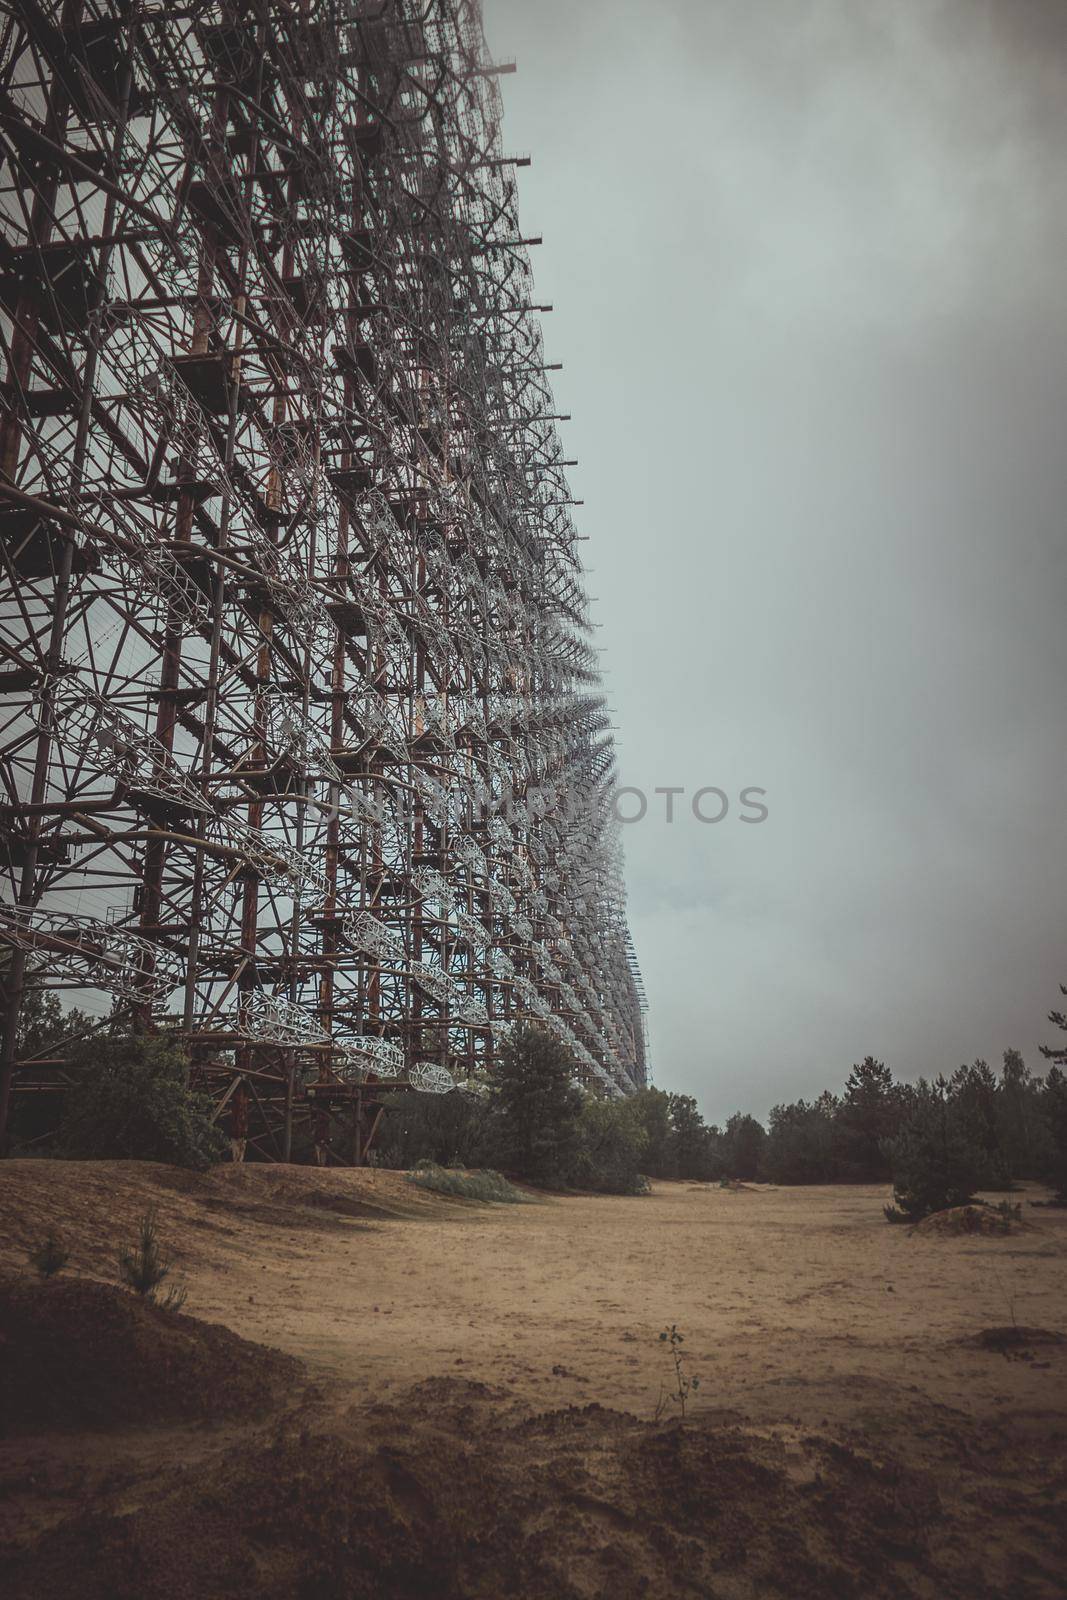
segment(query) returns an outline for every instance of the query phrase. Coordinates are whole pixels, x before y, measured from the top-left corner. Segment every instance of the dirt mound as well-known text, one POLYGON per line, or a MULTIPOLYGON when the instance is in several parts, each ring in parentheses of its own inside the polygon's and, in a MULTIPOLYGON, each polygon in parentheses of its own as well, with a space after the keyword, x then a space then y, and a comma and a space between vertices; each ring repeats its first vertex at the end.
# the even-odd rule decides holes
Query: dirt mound
MULTIPOLYGON (((511 1594, 530 1600, 630 1600, 712 1594, 747 1600, 804 1595, 812 1600, 871 1600, 966 1592, 970 1600, 992 1600, 1005 1592, 997 1562, 983 1570, 974 1534, 942 1500, 933 1475, 887 1453, 787 1430, 774 1433, 702 1417, 663 1425, 595 1406, 521 1416, 499 1392, 479 1383, 434 1378, 388 1404, 285 1420, 269 1438, 252 1438, 200 1465, 194 1474, 146 1477, 136 1488, 110 1480, 111 1504, 43 1535, 8 1564, 6 1594, 17 1600, 201 1600, 204 1595, 241 1600, 492 1600, 511 1594), (953 1567, 964 1552, 966 1574, 953 1567)), ((1043 1582, 1065 1552, 1049 1526, 1046 1550, 1030 1566, 1034 1595, 1057 1592, 1043 1582)))
POLYGON ((914 1232, 926 1235, 953 1236, 968 1234, 979 1234, 985 1236, 1005 1236, 1022 1232, 1031 1226, 1020 1218, 983 1204, 968 1204, 935 1213, 915 1225, 914 1232))
POLYGON ((1013 1324, 982 1329, 969 1342, 983 1349, 998 1352, 1008 1356, 1025 1354, 1037 1347, 1067 1345, 1067 1335, 1046 1329, 1013 1324))
POLYGON ((82 1280, 57 1279, 45 1284, 0 1280, 0 1431, 29 1431, 57 1426, 67 1428, 131 1425, 178 1419, 207 1419, 251 1413, 274 1403, 286 1384, 300 1379, 303 1370, 296 1360, 245 1340, 225 1328, 153 1306, 118 1288, 82 1280))
POLYGON ((222 1165, 200 1173, 153 1162, 17 1159, 0 1162, 0 1210, 7 1224, 0 1235, 0 1268, 19 1270, 50 1229, 57 1229, 71 1254, 71 1271, 112 1278, 117 1248, 134 1238, 145 1211, 155 1209, 166 1248, 183 1270, 195 1263, 233 1259, 235 1233, 248 1227, 285 1229, 310 1235, 349 1232, 363 1222, 427 1217, 455 1219, 458 1210, 440 1197, 413 1188, 402 1173, 381 1170, 319 1169, 279 1164, 222 1165))
POLYGON ((417 1600, 521 1594, 524 1600, 585 1600, 608 1591, 617 1596, 713 1594, 725 1577, 732 1595, 807 1595, 895 1594, 885 1577, 885 1549, 907 1549, 911 1559, 926 1554, 926 1531, 937 1516, 937 1494, 924 1478, 815 1441, 800 1445, 792 1471, 768 1440, 711 1423, 659 1426, 595 1406, 501 1423, 497 1399, 481 1385, 436 1381, 413 1390, 405 1406, 376 1406, 330 1431, 283 1426, 269 1443, 228 1455, 193 1486, 178 1485, 127 1515, 93 1515, 43 1538, 33 1560, 13 1563, 9 1600, 143 1600, 188 1600, 192 1597, 329 1597, 333 1600, 417 1600))

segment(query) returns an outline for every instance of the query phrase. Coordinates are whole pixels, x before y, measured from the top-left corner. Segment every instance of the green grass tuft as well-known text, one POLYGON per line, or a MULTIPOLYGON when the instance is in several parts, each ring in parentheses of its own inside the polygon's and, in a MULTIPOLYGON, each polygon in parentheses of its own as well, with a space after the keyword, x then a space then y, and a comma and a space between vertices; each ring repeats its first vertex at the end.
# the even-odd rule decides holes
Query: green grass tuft
POLYGON ((444 1195, 488 1202, 507 1203, 522 1203, 527 1197, 496 1171, 447 1168, 423 1162, 417 1169, 407 1174, 407 1181, 421 1188, 444 1195))

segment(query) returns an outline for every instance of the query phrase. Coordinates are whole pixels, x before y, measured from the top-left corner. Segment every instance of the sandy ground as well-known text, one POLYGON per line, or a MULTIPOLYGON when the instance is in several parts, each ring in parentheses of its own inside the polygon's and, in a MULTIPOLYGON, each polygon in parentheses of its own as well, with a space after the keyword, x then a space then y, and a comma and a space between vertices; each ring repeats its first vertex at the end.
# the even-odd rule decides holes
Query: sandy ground
POLYGON ((475 1206, 427 1195, 392 1173, 223 1166, 204 1180, 148 1164, 17 1162, 0 1166, 0 1207, 9 1219, 0 1264, 17 1268, 53 1213, 70 1241, 75 1269, 113 1281, 113 1255, 152 1203, 189 1292, 188 1312, 305 1359, 313 1370, 374 1394, 458 1369, 542 1406, 594 1401, 648 1415, 668 1373, 658 1332, 672 1322, 685 1334, 687 1365, 702 1378, 696 1409, 742 1408, 752 1415, 844 1419, 885 1405, 889 1396, 924 1395, 974 1416, 1048 1409, 1050 1394, 1043 1368, 995 1360, 967 1343, 983 1328, 1012 1322, 1067 1332, 1067 1212, 1025 1207, 1029 1228, 1012 1238, 922 1238, 882 1220, 882 1187, 722 1190, 718 1187, 658 1182, 648 1198, 550 1197, 521 1206, 475 1206))
MULTIPOLYGON (((686 1367, 701 1380, 690 1412, 695 1423, 765 1428, 799 1439, 807 1430, 876 1447, 880 1441, 942 1470, 951 1452, 996 1438, 1025 1475, 1025 1451, 1053 1452, 1048 1481, 1063 1489, 1067 1410, 1067 1347, 1039 1341, 1019 1359, 981 1347, 981 1330, 1010 1325, 1067 1333, 1067 1212, 1032 1208, 1024 1192, 1025 1228, 1010 1237, 924 1238, 883 1221, 881 1187, 722 1190, 715 1186, 658 1183, 646 1198, 548 1197, 519 1206, 482 1207, 427 1195, 393 1173, 271 1168, 218 1168, 204 1178, 146 1164, 15 1162, 0 1165, 0 1207, 7 1221, 0 1266, 24 1272, 25 1251, 55 1220, 73 1252, 70 1270, 112 1282, 115 1251, 151 1203, 188 1289, 188 1313, 301 1358, 325 1393, 359 1404, 395 1402, 427 1379, 471 1379, 488 1386, 511 1416, 598 1405, 651 1420, 671 1377, 659 1332, 673 1322, 685 1336, 686 1367)), ((1051 1596, 1047 1571, 1011 1592, 1051 1596)), ((968 1593, 967 1589, 905 1588, 900 1593, 968 1593)))

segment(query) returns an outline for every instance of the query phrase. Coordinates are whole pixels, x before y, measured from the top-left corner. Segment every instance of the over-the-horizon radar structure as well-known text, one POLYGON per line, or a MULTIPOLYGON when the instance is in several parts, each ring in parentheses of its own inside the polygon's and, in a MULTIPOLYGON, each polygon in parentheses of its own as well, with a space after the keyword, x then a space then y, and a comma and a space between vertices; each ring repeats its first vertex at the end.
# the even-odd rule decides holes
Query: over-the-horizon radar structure
MULTIPOLYGON (((620 1095, 645 1081, 643 995, 627 929, 612 789, 614 754, 591 629, 528 249, 517 218, 515 158, 501 151, 499 80, 471 0, 254 0, 248 4, 21 0, 2 22, 0 66, 0 407, 0 823, 5 847, 0 964, 6 999, 3 1093, 47 1094, 63 1081, 65 1043, 25 1054, 19 998, 47 984, 99 1026, 173 1029, 220 1107, 238 1084, 254 1099, 254 1140, 264 1156, 288 1155, 296 1123, 378 1103, 388 1083, 436 1091, 484 1082, 514 1022, 537 1018, 569 1046, 580 1078, 593 1091, 620 1095)), ((370 1114, 358 1126, 352 1158, 366 1154, 370 1114)))

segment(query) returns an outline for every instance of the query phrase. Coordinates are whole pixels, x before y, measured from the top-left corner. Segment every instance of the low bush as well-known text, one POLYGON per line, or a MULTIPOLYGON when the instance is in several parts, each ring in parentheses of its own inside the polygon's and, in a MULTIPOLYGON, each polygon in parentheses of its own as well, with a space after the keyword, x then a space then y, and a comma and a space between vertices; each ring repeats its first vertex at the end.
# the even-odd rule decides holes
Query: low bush
POLYGON ((66 1092, 58 1139, 58 1154, 74 1158, 152 1160, 201 1170, 223 1157, 227 1141, 211 1120, 212 1102, 187 1088, 187 1060, 175 1042, 163 1036, 131 1034, 123 1036, 99 1037, 85 1043, 72 1057, 70 1070, 74 1085, 66 1092))
POLYGON ((413 1090, 395 1093, 389 1097, 375 1149, 375 1160, 382 1166, 403 1170, 425 1163, 445 1167, 475 1168, 490 1165, 495 1161, 492 1122, 486 1097, 460 1092, 442 1096, 421 1094, 413 1090))
POLYGON ((498 1172, 488 1169, 470 1171, 441 1167, 426 1161, 407 1174, 407 1181, 420 1188, 446 1196, 498 1203, 522 1203, 527 1197, 498 1172))

